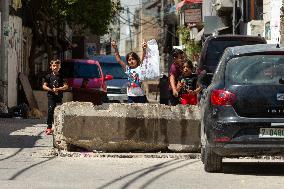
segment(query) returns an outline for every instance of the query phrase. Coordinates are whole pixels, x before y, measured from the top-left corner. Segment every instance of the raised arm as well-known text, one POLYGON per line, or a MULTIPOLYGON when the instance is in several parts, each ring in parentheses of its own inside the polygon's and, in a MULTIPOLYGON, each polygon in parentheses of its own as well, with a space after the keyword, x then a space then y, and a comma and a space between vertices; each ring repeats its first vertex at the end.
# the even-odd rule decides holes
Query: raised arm
POLYGON ((145 58, 147 46, 147 42, 144 40, 143 39, 142 46, 142 55, 141 58, 142 56, 141 61, 143 63, 144 58, 145 58))
POLYGON ((126 69, 126 64, 121 58, 119 54, 117 45, 115 41, 112 41, 111 44, 115 51, 115 57, 117 61, 122 67, 124 69, 126 69))

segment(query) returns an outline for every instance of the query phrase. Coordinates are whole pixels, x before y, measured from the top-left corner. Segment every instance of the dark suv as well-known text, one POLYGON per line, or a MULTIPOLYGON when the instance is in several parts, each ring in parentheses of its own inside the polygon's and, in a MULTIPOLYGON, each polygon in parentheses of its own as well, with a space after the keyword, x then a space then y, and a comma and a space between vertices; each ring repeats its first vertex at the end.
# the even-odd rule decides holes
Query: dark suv
POLYGON ((238 35, 218 35, 216 36, 209 36, 204 43, 203 46, 202 51, 201 49, 200 59, 197 66, 197 70, 198 74, 202 73, 202 71, 206 71, 206 76, 203 80, 203 84, 207 87, 210 83, 219 61, 225 49, 228 47, 240 46, 245 45, 262 44, 266 44, 266 40, 264 38, 256 36, 238 35))
POLYGON ((222 170, 222 157, 229 157, 251 156, 264 155, 284 155, 284 48, 275 45, 259 44, 257 45, 251 45, 227 48, 224 53, 213 77, 212 82, 205 91, 201 99, 201 155, 205 170, 208 172, 216 172, 222 170))

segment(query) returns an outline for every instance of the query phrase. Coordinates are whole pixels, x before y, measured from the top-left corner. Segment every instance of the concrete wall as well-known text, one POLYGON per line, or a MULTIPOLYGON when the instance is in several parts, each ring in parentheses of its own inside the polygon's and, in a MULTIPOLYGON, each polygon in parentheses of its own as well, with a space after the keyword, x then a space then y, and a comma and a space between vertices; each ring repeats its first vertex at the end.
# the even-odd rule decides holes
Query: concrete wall
MULTIPOLYGON (((39 109, 44 115, 47 115, 47 107, 48 109, 47 101, 48 101, 47 97, 47 93, 46 91, 34 90, 33 91, 34 95, 36 99, 39 109)), ((64 92, 63 95, 63 102, 68 102, 72 101, 73 97, 72 93, 70 92, 64 92)))
POLYGON ((169 106, 154 104, 105 104, 101 106, 94 106, 90 103, 69 102, 55 108, 54 144, 57 148, 64 149, 68 149, 71 144, 91 150, 117 152, 144 151, 144 152, 169 150, 181 152, 195 152, 199 150, 200 144, 200 114, 197 106, 169 106))
POLYGON ((159 81, 145 81, 144 80, 143 85, 147 98, 149 102, 153 102, 154 103, 159 101, 159 92, 158 87, 159 81))
POLYGON ((22 39, 23 41, 22 33, 23 35, 22 26, 22 19, 19 17, 14 16, 10 16, 9 19, 9 26, 8 47, 8 107, 16 106, 17 104, 17 96, 18 82, 17 77, 18 79, 18 74, 22 69, 22 39))

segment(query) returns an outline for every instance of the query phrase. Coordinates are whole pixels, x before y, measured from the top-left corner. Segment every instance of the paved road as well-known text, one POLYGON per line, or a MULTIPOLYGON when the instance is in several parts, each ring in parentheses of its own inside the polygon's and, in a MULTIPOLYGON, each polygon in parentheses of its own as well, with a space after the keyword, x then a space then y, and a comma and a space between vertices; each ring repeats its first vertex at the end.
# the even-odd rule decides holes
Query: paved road
MULTIPOLYGON (((279 160, 226 160, 224 168, 224 173, 214 174, 208 174, 203 171, 203 166, 199 159, 171 158, 145 158, 146 154, 135 155, 131 158, 114 158, 107 154, 99 154, 107 157, 99 157, 91 153, 66 153, 56 156, 56 151, 52 149, 52 137, 44 135, 43 131, 45 127, 42 120, 0 119, 0 189, 29 188, 95 188, 103 189, 104 188, 167 188, 200 188, 204 189, 227 188, 284 188, 284 163, 279 160), (263 161, 261 164, 257 161, 263 161)), ((158 154, 161 156, 170 156, 167 154, 158 154)), ((118 156, 125 156, 124 153, 118 156)))

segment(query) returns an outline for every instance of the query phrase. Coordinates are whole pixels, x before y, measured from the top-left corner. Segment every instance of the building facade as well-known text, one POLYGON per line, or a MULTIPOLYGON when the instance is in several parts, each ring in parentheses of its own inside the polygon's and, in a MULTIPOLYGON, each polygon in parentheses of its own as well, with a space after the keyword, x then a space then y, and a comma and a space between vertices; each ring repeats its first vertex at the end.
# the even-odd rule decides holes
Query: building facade
POLYGON ((281 14, 282 14, 280 9, 282 5, 282 0, 203 0, 203 18, 205 29, 205 35, 218 34, 240 34, 247 35, 260 36, 264 37, 270 43, 276 43, 280 41, 281 37, 281 28, 280 30, 281 14))

